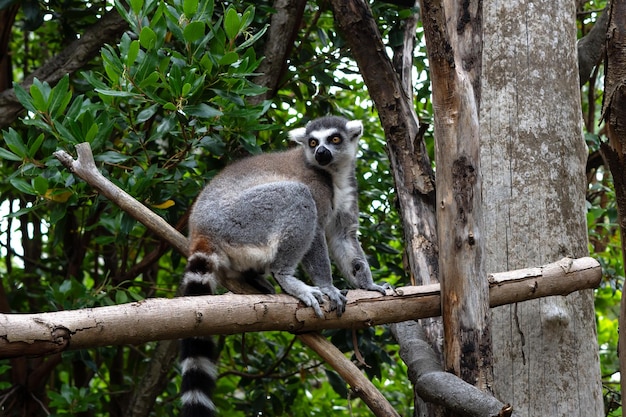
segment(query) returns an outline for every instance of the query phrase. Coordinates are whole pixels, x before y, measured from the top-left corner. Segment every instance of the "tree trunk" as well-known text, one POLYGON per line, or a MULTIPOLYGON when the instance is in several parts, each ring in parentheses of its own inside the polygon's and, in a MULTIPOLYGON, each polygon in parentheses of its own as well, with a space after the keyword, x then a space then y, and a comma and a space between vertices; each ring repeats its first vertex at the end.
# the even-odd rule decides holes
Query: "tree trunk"
MULTIPOLYGON (((607 129, 608 143, 602 144, 602 152, 608 163, 613 179, 618 209, 618 221, 620 230, 623 260, 626 260, 626 53, 626 1, 612 1, 609 10, 609 27, 607 37, 605 69, 605 92, 603 104, 603 116, 607 129)), ((618 344, 619 364, 621 378, 621 392, 622 404, 626 398, 626 335, 626 331, 620 331, 618 344)), ((622 293, 619 321, 621 330, 625 328, 626 318, 626 298, 622 293)))
POLYGON ((484 279, 481 228, 481 192, 479 148, 479 119, 481 59, 481 29, 482 4, 480 0, 458 4, 453 1, 423 0, 421 4, 425 35, 431 71, 435 128, 437 172, 436 180, 437 200, 437 234, 439 238, 439 266, 442 289, 442 308, 444 328, 444 368, 483 390, 488 390, 492 382, 491 361, 491 342, 489 328, 488 284, 484 279))
MULTIPOLYGON (((483 170, 483 208, 486 270, 503 270, 539 263, 551 262, 564 256, 583 256, 587 254, 587 234, 585 212, 585 166, 587 151, 581 133, 581 114, 576 49, 575 2, 562 0, 537 4, 523 1, 498 2, 485 0, 484 7, 482 99, 481 104, 481 158, 483 170)), ((497 398, 510 403, 525 416, 602 416, 603 408, 592 291, 583 291, 564 297, 553 297, 493 309, 492 324, 494 367, 494 391, 497 398)))

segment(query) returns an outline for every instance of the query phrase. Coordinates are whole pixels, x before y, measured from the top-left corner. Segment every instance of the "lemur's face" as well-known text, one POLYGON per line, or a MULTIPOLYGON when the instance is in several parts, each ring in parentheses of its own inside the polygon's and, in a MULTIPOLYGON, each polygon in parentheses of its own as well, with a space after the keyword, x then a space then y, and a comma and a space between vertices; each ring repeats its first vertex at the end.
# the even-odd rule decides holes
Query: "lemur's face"
POLYGON ((362 134, 362 123, 359 121, 349 121, 345 119, 337 117, 325 117, 327 118, 318 119, 308 124, 306 128, 295 129, 290 134, 291 139, 297 142, 303 146, 305 150, 305 154, 309 163, 325 169, 329 169, 342 166, 347 163, 352 163, 355 159, 358 146, 358 140, 362 134))

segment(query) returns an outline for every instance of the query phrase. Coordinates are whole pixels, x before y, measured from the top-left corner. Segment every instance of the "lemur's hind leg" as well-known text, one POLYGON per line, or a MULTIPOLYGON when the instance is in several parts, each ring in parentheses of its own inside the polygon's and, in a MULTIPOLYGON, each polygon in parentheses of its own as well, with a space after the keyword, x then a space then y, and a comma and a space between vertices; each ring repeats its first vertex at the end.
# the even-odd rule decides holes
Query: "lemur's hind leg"
POLYGON ((308 285, 298 279, 294 275, 297 266, 309 251, 311 246, 318 243, 315 237, 318 231, 317 212, 315 202, 308 187, 298 182, 286 182, 284 183, 276 183, 272 193, 274 198, 275 207, 275 214, 280 225, 279 239, 277 239, 274 256, 269 268, 274 278, 285 292, 301 300, 305 305, 313 308, 318 317, 324 317, 320 305, 324 301, 323 297, 324 293, 322 289, 308 285))

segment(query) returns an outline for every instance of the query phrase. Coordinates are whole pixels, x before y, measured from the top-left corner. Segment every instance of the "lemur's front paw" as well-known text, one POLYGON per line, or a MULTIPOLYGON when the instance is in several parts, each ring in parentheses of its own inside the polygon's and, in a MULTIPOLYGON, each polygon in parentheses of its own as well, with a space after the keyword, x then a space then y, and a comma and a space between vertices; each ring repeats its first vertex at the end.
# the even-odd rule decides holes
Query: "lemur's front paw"
POLYGON ((346 307, 347 299, 340 290, 333 286, 329 286, 327 287, 322 287, 321 290, 324 294, 328 296, 330 303, 330 310, 332 311, 337 310, 337 316, 341 317, 346 307))
POLYGON ((312 307, 319 318, 323 318, 324 314, 321 308, 320 304, 324 304, 323 292, 317 287, 308 287, 307 291, 302 291, 299 295, 298 293, 298 298, 308 307, 312 307))

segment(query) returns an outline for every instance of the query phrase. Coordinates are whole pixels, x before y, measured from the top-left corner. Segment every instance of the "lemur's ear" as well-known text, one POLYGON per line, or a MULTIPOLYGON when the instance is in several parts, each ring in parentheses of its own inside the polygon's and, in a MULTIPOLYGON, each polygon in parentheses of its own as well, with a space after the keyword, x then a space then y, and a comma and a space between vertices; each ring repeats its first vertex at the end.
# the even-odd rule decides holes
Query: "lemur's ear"
POLYGON ((346 129, 348 133, 350 140, 354 140, 358 139, 362 136, 363 132, 363 125, 361 121, 359 120, 351 120, 353 121, 348 121, 346 124, 346 129))
POLYGON ((302 144, 304 144, 304 142, 306 134, 306 128, 298 128, 291 130, 289 133, 289 139, 293 141, 302 144))

